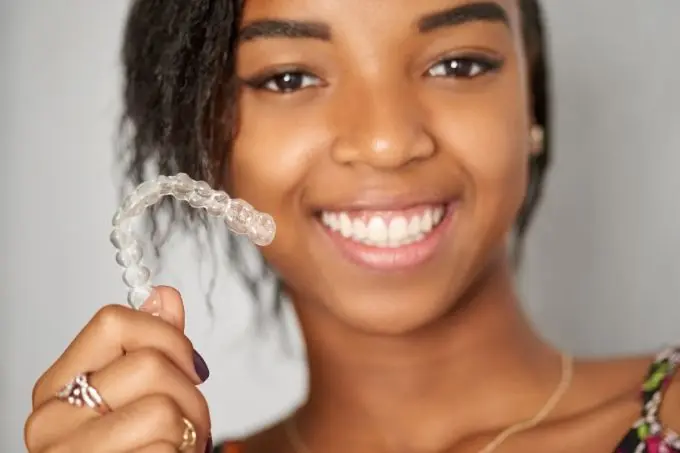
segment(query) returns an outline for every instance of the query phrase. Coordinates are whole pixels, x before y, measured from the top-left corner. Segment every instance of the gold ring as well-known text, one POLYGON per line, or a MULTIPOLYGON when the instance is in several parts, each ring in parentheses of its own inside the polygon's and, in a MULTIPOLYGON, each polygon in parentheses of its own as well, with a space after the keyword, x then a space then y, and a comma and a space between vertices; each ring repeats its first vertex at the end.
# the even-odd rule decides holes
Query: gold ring
POLYGON ((185 426, 181 445, 179 447, 179 452, 186 452, 195 447, 197 439, 197 434, 195 429, 192 423, 187 419, 183 417, 183 422, 185 426))

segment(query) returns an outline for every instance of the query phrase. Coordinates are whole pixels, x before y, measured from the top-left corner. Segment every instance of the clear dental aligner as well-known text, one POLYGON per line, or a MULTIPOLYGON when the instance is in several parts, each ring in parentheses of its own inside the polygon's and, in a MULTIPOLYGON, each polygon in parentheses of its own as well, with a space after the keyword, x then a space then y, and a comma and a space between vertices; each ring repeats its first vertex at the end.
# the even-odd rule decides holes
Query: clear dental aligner
POLYGON ((127 301, 132 308, 138 309, 149 296, 152 290, 150 269, 142 264, 143 248, 139 240, 133 232, 133 221, 149 207, 157 203, 165 196, 171 196, 180 201, 184 201, 194 208, 204 210, 209 215, 224 220, 230 231, 240 235, 245 235, 258 246, 268 246, 274 239, 276 228, 275 222, 270 215, 256 211, 251 205, 240 199, 232 199, 223 191, 214 190, 205 181, 195 181, 182 172, 174 176, 161 176, 156 179, 142 183, 125 198, 113 218, 113 230, 110 237, 112 243, 117 250, 116 260, 123 269, 123 281, 129 289, 127 301))

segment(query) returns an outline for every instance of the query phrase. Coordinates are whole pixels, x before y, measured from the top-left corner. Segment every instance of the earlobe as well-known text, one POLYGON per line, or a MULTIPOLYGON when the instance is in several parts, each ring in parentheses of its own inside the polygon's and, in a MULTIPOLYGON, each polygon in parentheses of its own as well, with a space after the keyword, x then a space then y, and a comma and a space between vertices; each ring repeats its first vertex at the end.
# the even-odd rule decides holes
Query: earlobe
POLYGON ((544 147, 544 136, 545 134, 544 129, 541 125, 535 124, 531 127, 530 136, 530 152, 532 156, 538 155, 543 151, 544 147))

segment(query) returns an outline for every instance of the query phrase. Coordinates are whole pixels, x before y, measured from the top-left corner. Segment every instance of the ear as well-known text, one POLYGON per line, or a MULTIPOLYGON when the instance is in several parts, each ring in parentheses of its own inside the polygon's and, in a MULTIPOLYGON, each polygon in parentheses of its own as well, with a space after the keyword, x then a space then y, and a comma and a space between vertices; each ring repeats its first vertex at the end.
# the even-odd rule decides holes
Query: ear
POLYGON ((529 140, 530 144, 530 156, 534 157, 542 153, 544 149, 544 137, 545 133, 544 129, 541 125, 535 124, 531 127, 529 140))

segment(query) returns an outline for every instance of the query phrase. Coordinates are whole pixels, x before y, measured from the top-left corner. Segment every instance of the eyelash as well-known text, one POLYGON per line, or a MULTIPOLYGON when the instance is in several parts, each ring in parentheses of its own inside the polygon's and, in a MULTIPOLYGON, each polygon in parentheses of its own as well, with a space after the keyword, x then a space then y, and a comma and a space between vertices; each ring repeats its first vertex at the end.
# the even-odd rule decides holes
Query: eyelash
POLYGON ((475 56, 469 56, 465 57, 456 57, 446 58, 441 60, 426 71, 427 74, 432 77, 448 77, 468 79, 473 79, 500 70, 503 64, 502 59, 495 59, 487 57, 475 56), (440 67, 444 68, 442 74, 435 74, 434 69, 440 67), (461 75, 454 73, 461 70, 465 73, 471 72, 467 75, 461 75), (449 75, 446 70, 455 72, 449 75))
POLYGON ((258 90, 268 91, 283 94, 287 94, 314 86, 318 86, 322 84, 319 78, 306 71, 296 70, 286 70, 271 74, 267 74, 247 82, 248 85, 258 90), (276 87, 277 83, 292 83, 300 86, 296 88, 284 88, 276 87))
MULTIPOLYGON (((426 71, 425 75, 430 77, 441 78, 473 79, 501 69, 503 64, 503 60, 477 56, 469 56, 465 57, 453 57, 442 59, 426 71), (459 74, 462 70, 463 75, 459 74)), ((323 84, 319 78, 306 71, 291 69, 261 76, 246 82, 251 88, 282 94, 288 94, 323 84), (281 83, 293 84, 293 87, 281 87, 281 83)))

